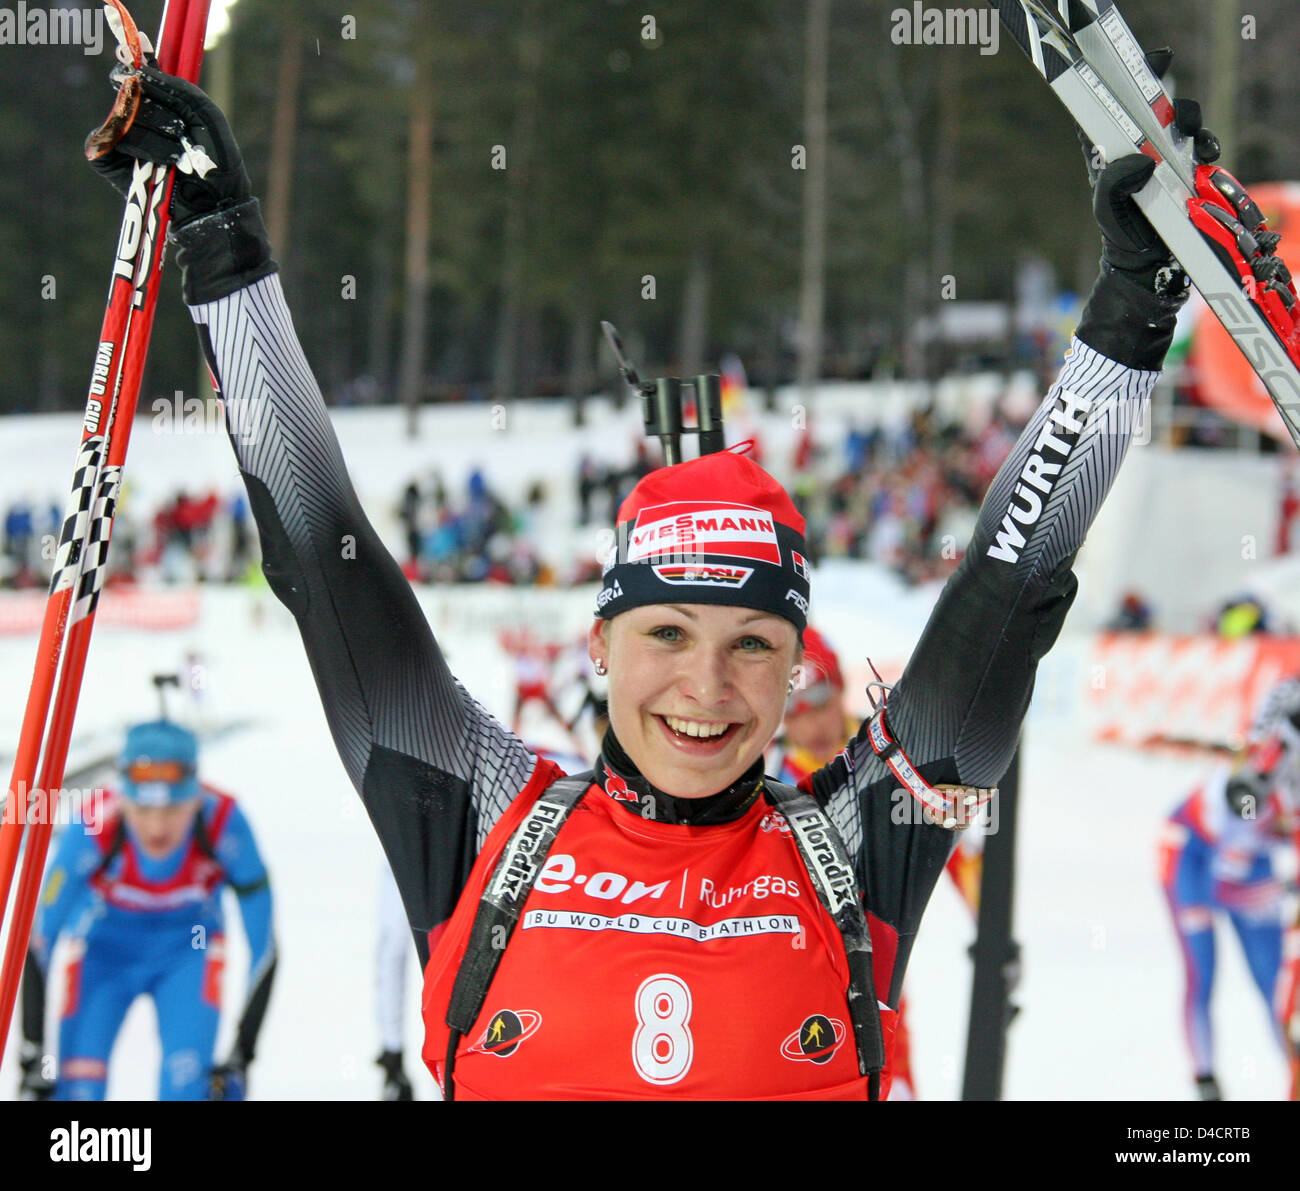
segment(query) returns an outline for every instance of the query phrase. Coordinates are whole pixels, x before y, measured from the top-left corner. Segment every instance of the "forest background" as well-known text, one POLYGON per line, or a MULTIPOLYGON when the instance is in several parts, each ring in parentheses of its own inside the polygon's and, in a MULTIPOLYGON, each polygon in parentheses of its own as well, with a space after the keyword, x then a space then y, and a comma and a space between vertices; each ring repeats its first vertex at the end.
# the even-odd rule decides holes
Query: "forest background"
MULTIPOLYGON (((208 56, 203 82, 228 112, 262 203, 303 344, 331 403, 582 396, 612 382, 612 363, 599 343, 599 319, 615 320, 647 373, 695 374, 735 351, 760 385, 826 376, 931 375, 961 364, 916 334, 943 300, 1014 303, 1029 261, 1057 292, 1087 293, 1099 254, 1082 160, 1070 119, 1010 38, 989 45, 896 44, 907 6, 878 0, 473 0, 237 0, 231 30, 208 56)), ((122 203, 83 162, 82 139, 108 109, 110 55, 87 56, 79 46, 0 46, 0 413, 77 409, 83 404, 122 203)), ((1300 177, 1300 89, 1294 85, 1300 6, 1286 0, 1124 0, 1123 9, 1144 45, 1173 44, 1176 91, 1199 98, 1225 144, 1224 163, 1246 182, 1300 177)), ((140 408, 154 395, 199 390, 198 349, 170 269, 140 408)), ((161 0, 131 5, 143 30, 157 29, 161 0)))

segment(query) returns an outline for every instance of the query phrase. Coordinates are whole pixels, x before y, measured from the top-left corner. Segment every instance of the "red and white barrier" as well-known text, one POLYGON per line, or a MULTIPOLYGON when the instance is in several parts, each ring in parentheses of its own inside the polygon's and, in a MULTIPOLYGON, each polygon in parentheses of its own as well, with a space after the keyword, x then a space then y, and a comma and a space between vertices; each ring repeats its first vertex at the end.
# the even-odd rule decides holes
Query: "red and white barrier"
MULTIPOLYGON (((197 623, 201 608, 200 588, 195 587, 168 589, 146 589, 110 586, 103 592, 97 613, 97 624, 103 627, 131 628, 158 631, 177 630, 191 627, 197 623)), ((0 594, 0 635, 35 635, 40 631, 47 601, 46 591, 41 590, 0 594)))
POLYGON ((1093 739, 1137 746, 1181 744, 1221 747, 1240 744, 1264 696, 1282 679, 1300 673, 1300 638, 1257 635, 1231 641, 1208 635, 1107 632, 1095 638, 1085 679, 1090 730, 1093 739))

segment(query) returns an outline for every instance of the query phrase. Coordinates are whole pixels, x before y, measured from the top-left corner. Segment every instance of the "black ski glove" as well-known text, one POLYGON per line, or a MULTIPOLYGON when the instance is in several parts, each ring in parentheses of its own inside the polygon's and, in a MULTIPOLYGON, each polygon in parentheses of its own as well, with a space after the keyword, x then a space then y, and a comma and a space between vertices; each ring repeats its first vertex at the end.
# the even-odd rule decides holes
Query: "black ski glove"
MULTIPOLYGON (((175 245, 185 301, 192 306, 215 300, 277 271, 257 200, 253 196, 240 151, 224 114, 201 89, 181 79, 163 73, 150 63, 140 71, 143 97, 134 120, 119 143, 90 162, 122 195, 128 194, 137 160, 177 165, 171 203, 170 242, 175 245)), ((119 66, 111 77, 120 84, 126 73, 119 66)))
POLYGON ((414 1101, 412 1086, 402 1067, 403 1057, 401 1051, 384 1051, 375 1062, 385 1071, 385 1078, 380 1098, 385 1101, 414 1101))
MULTIPOLYGON (((1079 132, 1093 190, 1093 210, 1104 239, 1100 275, 1082 315, 1076 336, 1103 355, 1134 368, 1159 371, 1173 337, 1177 315, 1186 300, 1190 281, 1132 198, 1146 185, 1155 169, 1154 160, 1137 152, 1104 165, 1091 142, 1079 132)), ((1193 139, 1196 160, 1209 163, 1219 157, 1219 140, 1203 126, 1200 105, 1192 99, 1174 100, 1174 123, 1179 132, 1193 139)), ((1146 55, 1155 72, 1163 77, 1173 55, 1164 48, 1146 55)))
POLYGON ((233 1056, 231 1060, 215 1067, 211 1070, 207 1100, 212 1101, 242 1101, 246 1099, 247 1077, 246 1063, 233 1056))
POLYGON ((19 1101, 42 1101, 51 1099, 55 1088, 55 1082, 44 1074, 43 1069, 45 1058, 39 1047, 29 1043, 24 1043, 20 1052, 19 1064, 22 1073, 19 1088, 19 1101))
POLYGON ((1094 213, 1104 235, 1100 274, 1075 330, 1078 338, 1105 356, 1135 369, 1159 370, 1173 338, 1177 315, 1188 295, 1188 279, 1131 197, 1149 181, 1155 163, 1145 155, 1134 154, 1110 163, 1100 174, 1094 194, 1094 213))

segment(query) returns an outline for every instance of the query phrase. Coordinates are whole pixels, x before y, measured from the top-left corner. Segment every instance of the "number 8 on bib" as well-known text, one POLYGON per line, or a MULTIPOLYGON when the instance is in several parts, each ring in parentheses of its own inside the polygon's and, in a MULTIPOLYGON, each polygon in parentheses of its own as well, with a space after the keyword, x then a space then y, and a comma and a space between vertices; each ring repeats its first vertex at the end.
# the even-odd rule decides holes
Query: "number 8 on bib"
POLYGON ((692 1001, 689 987, 678 976, 662 973, 646 979, 637 990, 635 1007, 638 1024, 632 1047, 633 1062, 638 1075, 647 1082, 658 1086, 671 1085, 681 1080, 689 1071, 693 1058, 693 1038, 689 1029, 692 1001))

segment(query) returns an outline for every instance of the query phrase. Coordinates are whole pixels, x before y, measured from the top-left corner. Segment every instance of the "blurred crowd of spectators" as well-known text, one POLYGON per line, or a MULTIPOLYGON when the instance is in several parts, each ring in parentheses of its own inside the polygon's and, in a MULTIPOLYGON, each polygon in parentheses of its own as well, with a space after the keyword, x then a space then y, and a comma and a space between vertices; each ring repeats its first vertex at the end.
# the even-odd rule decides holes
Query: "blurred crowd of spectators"
POLYGON ((522 506, 512 510, 490 487, 481 469, 470 473, 463 498, 452 497, 436 472, 425 486, 412 479, 401 494, 398 514, 405 540, 404 571, 412 581, 441 583, 486 582, 547 585, 554 582, 554 568, 540 557, 536 544, 536 527, 547 506, 547 486, 539 480, 528 486, 522 506))
MULTIPOLYGON (((243 578, 258 558, 255 537, 245 494, 240 490, 225 498, 212 491, 200 494, 176 491, 150 514, 137 509, 128 490, 115 517, 107 583, 148 581, 172 584, 205 581, 231 582, 243 578)), ((3 541, 0 545, 0 587, 15 589, 46 587, 54 565, 63 515, 58 505, 21 498, 13 501, 4 512, 3 541)))
POLYGON ((578 508, 578 525, 613 526, 616 521, 617 511, 623 499, 640 478, 654 468, 646 442, 638 441, 635 446, 630 465, 622 466, 597 463, 590 453, 584 452, 579 459, 577 480, 578 508))
POLYGON ((983 429, 973 434, 961 424, 940 421, 929 409, 917 411, 904 426, 895 429, 849 426, 837 451, 818 453, 806 437, 796 452, 792 492, 808 523, 808 545, 813 558, 837 557, 868 560, 886 567, 912 585, 948 576, 961 558, 973 529, 985 490, 1013 446, 1020 428, 997 412, 983 429))
POLYGON ((60 527, 61 513, 56 505, 37 502, 29 499, 17 499, 4 512, 3 541, 0 545, 0 587, 24 588, 44 585, 50 574, 60 527))
MULTIPOLYGON (((1242 591, 1221 602, 1202 619, 1200 631, 1228 640, 1236 640, 1256 635, 1296 635, 1296 625, 1261 597, 1249 591, 1242 591)), ((1122 632, 1145 632, 1157 628, 1155 609, 1140 591, 1131 590, 1123 594, 1118 609, 1104 627, 1108 630, 1122 632)))
MULTIPOLYGON (((754 455, 787 484, 808 524, 808 548, 813 560, 839 557, 874 561, 914 584, 948 575, 962 555, 987 485, 1015 441, 1018 428, 998 413, 976 434, 925 409, 894 429, 847 424, 834 441, 819 445, 804 431, 790 459, 764 458, 760 441, 754 455)), ((635 483, 655 466, 656 455, 642 440, 630 445, 622 462, 585 451, 577 461, 571 500, 559 501, 554 480, 531 480, 513 504, 501 497, 483 469, 472 470, 462 488, 450 489, 436 471, 406 482, 393 509, 403 540, 398 552, 405 572, 413 582, 541 585, 587 583, 600 575, 594 550, 563 550, 573 528, 613 526, 618 506, 635 483)), ((257 561, 257 543, 244 492, 230 494, 176 492, 151 514, 137 508, 129 491, 119 508, 110 563, 111 581, 226 582, 241 580, 257 561)), ((40 587, 48 582, 62 513, 56 506, 19 499, 5 511, 0 587, 40 587)))
MULTIPOLYGON (((599 566, 589 550, 576 558, 546 557, 540 545, 544 520, 559 517, 550 485, 541 479, 528 484, 521 503, 512 507, 493 490, 481 469, 471 471, 463 495, 452 494, 436 472, 424 483, 412 479, 401 493, 398 514, 405 542, 403 569, 414 582, 485 582, 546 585, 588 583, 599 576, 599 566)), ((636 444, 627 466, 598 463, 589 452, 579 458, 576 477, 577 525, 612 525, 619 503, 639 478, 654 467, 644 442, 636 444)))

